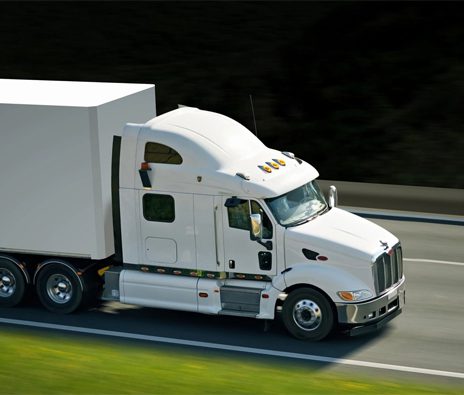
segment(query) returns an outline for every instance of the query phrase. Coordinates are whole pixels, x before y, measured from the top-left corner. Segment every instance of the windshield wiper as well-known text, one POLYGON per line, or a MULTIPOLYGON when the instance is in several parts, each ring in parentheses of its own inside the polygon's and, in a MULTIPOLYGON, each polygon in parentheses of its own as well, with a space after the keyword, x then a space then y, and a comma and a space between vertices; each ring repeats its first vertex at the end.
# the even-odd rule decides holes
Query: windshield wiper
POLYGON ((301 220, 293 223, 289 225, 287 225, 287 227, 291 227, 301 225, 308 222, 313 220, 327 212, 329 209, 328 205, 326 205, 323 209, 312 216, 301 220))
POLYGON ((313 217, 309 217, 311 218, 308 218, 292 223, 286 226, 288 227, 292 227, 300 225, 308 222, 313 219, 313 217))

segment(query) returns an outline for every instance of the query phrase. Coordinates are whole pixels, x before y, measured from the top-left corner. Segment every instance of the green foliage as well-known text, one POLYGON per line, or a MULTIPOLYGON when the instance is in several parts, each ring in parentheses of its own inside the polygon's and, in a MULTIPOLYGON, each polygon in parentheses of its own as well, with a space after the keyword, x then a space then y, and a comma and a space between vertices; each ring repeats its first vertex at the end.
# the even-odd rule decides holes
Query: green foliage
POLYGON ((141 82, 157 84, 158 111, 162 113, 184 104, 224 113, 253 129, 248 95, 253 93, 259 136, 268 146, 292 151, 317 167, 322 178, 345 180, 464 188, 464 112, 461 108, 464 95, 464 6, 458 2, 394 2, 390 3, 348 2, 163 2, 41 3, 1 3, 0 8, 0 77, 5 78, 22 78, 141 82))

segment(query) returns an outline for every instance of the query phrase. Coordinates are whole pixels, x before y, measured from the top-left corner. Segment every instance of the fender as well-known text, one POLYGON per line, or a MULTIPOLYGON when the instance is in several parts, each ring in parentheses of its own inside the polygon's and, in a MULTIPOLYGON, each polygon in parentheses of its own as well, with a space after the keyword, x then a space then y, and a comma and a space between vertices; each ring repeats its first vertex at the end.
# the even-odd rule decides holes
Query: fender
POLYGON ((273 286, 281 290, 291 287, 298 284, 306 285, 312 285, 322 290, 335 302, 341 301, 336 292, 346 290, 352 290, 369 289, 374 295, 375 292, 370 285, 364 282, 359 278, 354 276, 349 272, 338 267, 330 266, 325 264, 313 263, 298 263, 288 268, 273 279, 273 286))
POLYGON ((11 257, 6 255, 0 255, 0 258, 4 259, 11 262, 12 263, 18 267, 23 275, 26 282, 26 284, 30 284, 31 282, 30 276, 26 269, 26 267, 19 261, 14 258, 11 257))
POLYGON ((287 287, 285 281, 285 273, 289 270, 291 270, 291 267, 290 269, 286 269, 284 270, 279 274, 272 279, 272 286, 278 290, 280 291, 284 291, 287 287))

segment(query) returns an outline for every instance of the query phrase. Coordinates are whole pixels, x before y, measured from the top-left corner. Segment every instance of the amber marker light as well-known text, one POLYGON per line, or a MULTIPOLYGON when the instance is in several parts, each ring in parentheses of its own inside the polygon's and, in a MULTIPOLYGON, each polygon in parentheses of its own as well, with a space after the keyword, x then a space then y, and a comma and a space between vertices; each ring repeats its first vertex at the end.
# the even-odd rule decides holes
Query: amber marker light
POLYGON ((272 170, 269 166, 265 165, 264 164, 263 168, 266 172, 271 173, 272 171, 272 170))
POLYGON ((344 300, 349 301, 353 301, 353 294, 351 292, 345 291, 341 291, 337 294, 344 300))
POLYGON ((271 167, 270 167, 266 165, 261 165, 257 167, 261 168, 260 169, 268 173, 271 173, 272 171, 271 167))
POLYGON ((365 289, 364 290, 350 291, 341 291, 337 292, 338 296, 342 299, 346 301, 360 301, 372 298, 373 297, 372 293, 369 290, 365 289))

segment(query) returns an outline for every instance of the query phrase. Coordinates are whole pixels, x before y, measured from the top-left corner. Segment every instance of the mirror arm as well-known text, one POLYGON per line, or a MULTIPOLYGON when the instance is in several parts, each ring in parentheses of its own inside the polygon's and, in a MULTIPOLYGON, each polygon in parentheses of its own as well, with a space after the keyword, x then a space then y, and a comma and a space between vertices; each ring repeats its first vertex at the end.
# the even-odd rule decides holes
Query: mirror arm
POLYGON ((263 246, 268 250, 272 250, 273 246, 273 245, 272 241, 269 240, 264 242, 260 239, 258 239, 254 240, 263 246))

